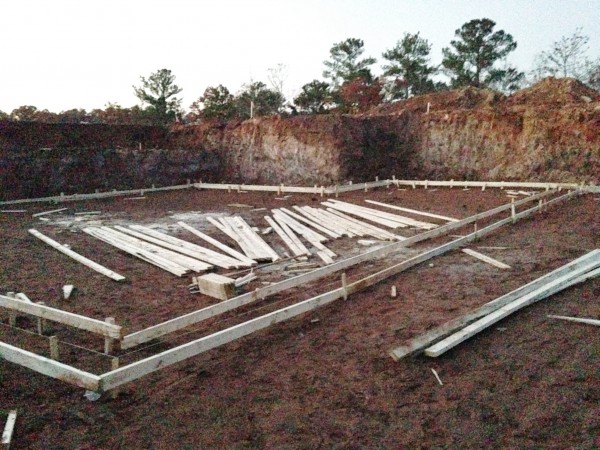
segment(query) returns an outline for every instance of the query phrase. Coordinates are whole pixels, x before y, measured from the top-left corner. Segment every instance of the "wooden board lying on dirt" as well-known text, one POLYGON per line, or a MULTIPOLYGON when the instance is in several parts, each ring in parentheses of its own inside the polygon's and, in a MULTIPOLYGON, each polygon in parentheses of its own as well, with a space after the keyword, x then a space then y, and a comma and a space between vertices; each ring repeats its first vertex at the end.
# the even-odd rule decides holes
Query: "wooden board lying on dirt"
POLYGON ((57 250, 66 255, 86 266, 116 281, 121 281, 125 280, 125 277, 81 255, 48 237, 34 229, 29 229, 28 232, 57 250))
POLYGON ((547 292, 556 292, 565 288, 571 285, 571 281, 580 275, 596 268, 600 265, 600 257, 596 256, 591 258, 589 263, 578 269, 569 272, 545 284, 532 292, 521 297, 503 306, 444 339, 425 350, 425 354, 430 357, 438 357, 454 347, 520 309, 547 297, 547 292))

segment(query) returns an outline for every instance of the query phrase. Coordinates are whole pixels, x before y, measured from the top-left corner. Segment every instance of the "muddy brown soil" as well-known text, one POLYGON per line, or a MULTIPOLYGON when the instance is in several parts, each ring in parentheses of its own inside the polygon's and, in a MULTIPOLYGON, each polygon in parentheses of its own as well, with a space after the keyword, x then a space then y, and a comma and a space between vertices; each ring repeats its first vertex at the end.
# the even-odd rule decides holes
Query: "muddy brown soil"
MULTIPOLYGON (((12 448, 499 448, 593 448, 600 445, 599 335, 595 327, 549 320, 547 314, 599 317, 600 280, 591 280, 523 310, 435 360, 422 356, 394 362, 387 352, 415 336, 534 279, 600 245, 600 200, 589 193, 506 227, 470 246, 512 266, 511 270, 496 269, 457 250, 438 257, 364 291, 170 367, 125 386, 115 400, 105 394, 95 403, 83 398, 83 390, 0 360, 0 415, 17 408, 19 415, 12 448), (389 297, 392 284, 398 288, 398 298, 389 297), (432 368, 440 374, 443 387, 433 377, 432 368), (508 248, 480 250, 478 246, 508 248)), ((253 225, 265 227, 264 211, 226 206, 237 202, 260 208, 319 204, 322 197, 296 194, 282 201, 273 194, 220 192, 191 190, 147 195, 145 200, 112 199, 56 205, 42 204, 26 205, 26 214, 0 214, 1 248, 0 292, 24 292, 33 300, 98 319, 113 316, 129 333, 211 304, 214 300, 187 292, 191 276, 179 278, 131 257, 82 233, 74 211, 103 211, 94 220, 107 224, 122 223, 159 224, 170 232, 181 214, 197 213, 198 225, 206 213, 240 214, 253 225), (117 283, 73 261, 29 235, 26 230, 33 227, 128 277, 126 283, 117 283), (66 215, 49 216, 47 223, 31 217, 31 213, 67 206, 66 215), (63 284, 74 284, 77 289, 69 301, 60 298, 63 284)), ((340 199, 360 204, 364 197, 460 218, 509 202, 502 190, 398 189, 344 194, 340 199)), ((125 364, 339 286, 338 275, 237 310, 119 356, 125 364)), ((59 335, 62 361, 99 374, 109 370, 107 357, 68 345, 72 344, 102 352, 103 339, 50 324, 49 333, 59 335)), ((8 328, 5 314, 0 316, 0 340, 47 355, 46 338, 8 328)), ((348 271, 350 281, 446 241, 438 239, 348 271)), ((348 238, 327 243, 342 258, 367 250, 348 238)), ((263 273, 248 289, 260 288, 262 282, 279 280, 285 263, 263 273)), ((33 332, 36 324, 21 317, 17 326, 33 332)), ((266 238, 280 252, 284 250, 272 235, 266 238)), ((218 238, 217 232, 206 225, 207 232, 218 238)), ((181 231, 180 237, 198 242, 181 231)))

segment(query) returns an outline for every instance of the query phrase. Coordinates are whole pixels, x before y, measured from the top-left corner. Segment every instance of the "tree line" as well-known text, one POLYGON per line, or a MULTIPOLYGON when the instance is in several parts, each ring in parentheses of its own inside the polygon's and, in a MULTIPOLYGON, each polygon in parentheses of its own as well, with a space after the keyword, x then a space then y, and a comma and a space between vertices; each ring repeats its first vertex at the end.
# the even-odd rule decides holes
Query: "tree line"
POLYGON ((283 64, 269 70, 268 80, 271 87, 261 81, 250 81, 235 96, 223 85, 207 87, 202 95, 190 105, 188 113, 184 114, 178 94, 183 90, 175 83, 175 76, 169 69, 160 69, 147 77, 140 77, 141 84, 132 88, 143 105, 125 108, 113 103, 107 104, 105 108, 88 111, 77 109, 54 113, 31 106, 22 106, 7 114, 0 111, 0 119, 66 123, 89 123, 163 125, 178 121, 193 123, 203 120, 243 120, 256 116, 289 114, 360 113, 382 103, 438 91, 466 87, 487 88, 509 93, 547 76, 573 77, 600 91, 600 58, 594 61, 587 57, 589 39, 579 28, 571 36, 564 36, 548 49, 537 55, 527 81, 525 74, 507 62, 507 56, 518 47, 512 35, 502 30, 495 30, 496 23, 488 18, 470 20, 455 31, 455 38, 442 51, 443 58, 440 65, 432 65, 430 58, 432 44, 418 33, 406 33, 394 46, 383 53, 382 75, 375 76, 371 67, 378 61, 373 57, 364 55, 364 41, 357 38, 349 38, 332 46, 328 60, 324 61, 323 80, 316 79, 304 85, 296 97, 288 101, 282 92, 287 70, 283 64))

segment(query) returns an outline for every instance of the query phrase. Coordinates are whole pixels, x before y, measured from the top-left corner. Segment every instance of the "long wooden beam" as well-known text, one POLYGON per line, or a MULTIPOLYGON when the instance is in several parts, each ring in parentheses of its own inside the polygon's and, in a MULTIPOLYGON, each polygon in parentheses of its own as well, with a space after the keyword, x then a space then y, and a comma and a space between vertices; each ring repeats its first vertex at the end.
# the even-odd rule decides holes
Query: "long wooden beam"
POLYGON ((66 255, 92 269, 116 281, 120 281, 125 280, 125 277, 93 261, 77 253, 54 240, 46 236, 34 229, 29 229, 28 232, 57 250, 66 255))
MULTIPOLYGON (((204 320, 284 291, 319 279, 363 262, 386 256, 412 244, 446 235, 452 231, 469 224, 492 216, 511 209, 511 204, 506 204, 464 219, 458 222, 453 222, 414 236, 398 242, 393 243, 335 263, 327 266, 283 281, 233 298, 228 300, 187 314, 130 334, 125 336, 121 345, 123 349, 127 349, 194 324, 204 320)), ((518 206, 552 195, 553 191, 548 191, 513 203, 518 206)))
POLYGON ((90 332, 115 339, 122 340, 122 327, 99 320, 57 309, 44 305, 22 301, 4 295, 0 295, 0 307, 5 308, 67 325, 90 332))
POLYGON ((425 350, 425 354, 430 357, 438 357, 454 347, 513 313, 542 299, 547 297, 547 293, 551 291, 556 292, 570 285, 572 280, 578 276, 596 268, 600 265, 600 258, 596 257, 593 261, 576 270, 561 276, 530 293, 519 298, 503 306, 444 339, 425 350))
MULTIPOLYGON (((405 344, 390 351, 390 356, 396 361, 407 356, 415 355, 421 353, 426 348, 468 325, 469 324, 507 304, 537 289, 552 280, 570 271, 578 269, 588 263, 591 258, 600 254, 600 250, 595 250, 566 264, 506 294, 475 309, 460 317, 453 319, 410 340, 405 344)), ((573 284, 584 281, 588 278, 579 277, 573 281, 573 284)))
POLYGON ((0 341, 0 358, 27 368, 42 374, 88 390, 99 391, 101 377, 96 375, 77 369, 65 364, 10 345, 0 341))

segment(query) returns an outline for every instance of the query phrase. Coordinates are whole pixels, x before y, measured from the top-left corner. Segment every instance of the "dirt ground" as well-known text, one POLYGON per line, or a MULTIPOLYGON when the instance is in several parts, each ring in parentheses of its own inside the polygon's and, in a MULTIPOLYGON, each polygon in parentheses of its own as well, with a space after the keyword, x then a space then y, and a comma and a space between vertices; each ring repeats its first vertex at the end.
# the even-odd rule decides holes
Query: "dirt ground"
MULTIPOLYGON (((588 281, 518 312, 437 359, 421 356, 394 362, 387 352, 421 333, 524 284, 593 249, 600 248, 600 196, 587 194, 504 228, 469 246, 513 266, 511 270, 496 269, 457 250, 433 259, 369 289, 165 369, 125 386, 115 400, 105 394, 95 402, 85 399, 83 390, 0 360, 0 424, 10 409, 19 410, 12 448, 278 448, 597 448, 600 444, 600 337, 596 327, 547 319, 546 314, 600 317, 600 279, 588 281), (436 369, 444 384, 439 386, 431 370, 436 369), (397 286, 398 297, 390 298, 390 286, 397 286)), ((188 291, 191 275, 180 278, 127 255, 81 232, 82 224, 150 223, 193 242, 201 243, 173 225, 182 218, 220 238, 204 219, 206 213, 240 214, 253 225, 266 228, 264 208, 320 204, 320 196, 295 194, 282 201, 272 194, 188 190, 148 195, 145 200, 110 199, 59 205, 33 204, 2 209, 27 208, 27 214, 0 214, 1 245, 0 292, 23 292, 35 301, 99 319, 111 316, 130 333, 216 302, 188 291), (33 227, 128 278, 119 284, 73 261, 29 235, 26 230, 33 227), (45 222, 30 214, 60 207, 71 208, 45 222), (74 212, 102 211, 101 215, 75 222, 74 212), (70 300, 60 299, 63 284, 77 286, 70 300), (256 208, 231 207, 233 203, 249 204, 256 208)), ((343 194, 340 199, 362 204, 366 198, 463 218, 510 201, 502 190, 391 189, 343 194)), ((123 365, 339 286, 337 275, 239 309, 119 355, 123 365)), ((110 369, 101 338, 50 324, 49 334, 59 335, 61 361, 98 374, 110 369), (96 354, 68 344, 94 349, 96 354)), ((47 355, 47 338, 8 328, 5 314, 1 311, 0 340, 47 355)), ((365 264, 347 271, 351 281, 445 241, 449 238, 412 247, 386 259, 365 264)), ((343 258, 369 249, 346 237, 326 244, 343 258)), ((245 289, 253 289, 281 278, 285 262, 259 272, 259 279, 245 289)), ((17 326, 33 332, 35 323, 20 317, 17 326)), ((272 235, 266 238, 280 254, 284 249, 272 235)), ((416 232, 400 230, 405 237, 416 232)), ((456 231, 465 235, 472 228, 456 231)))

